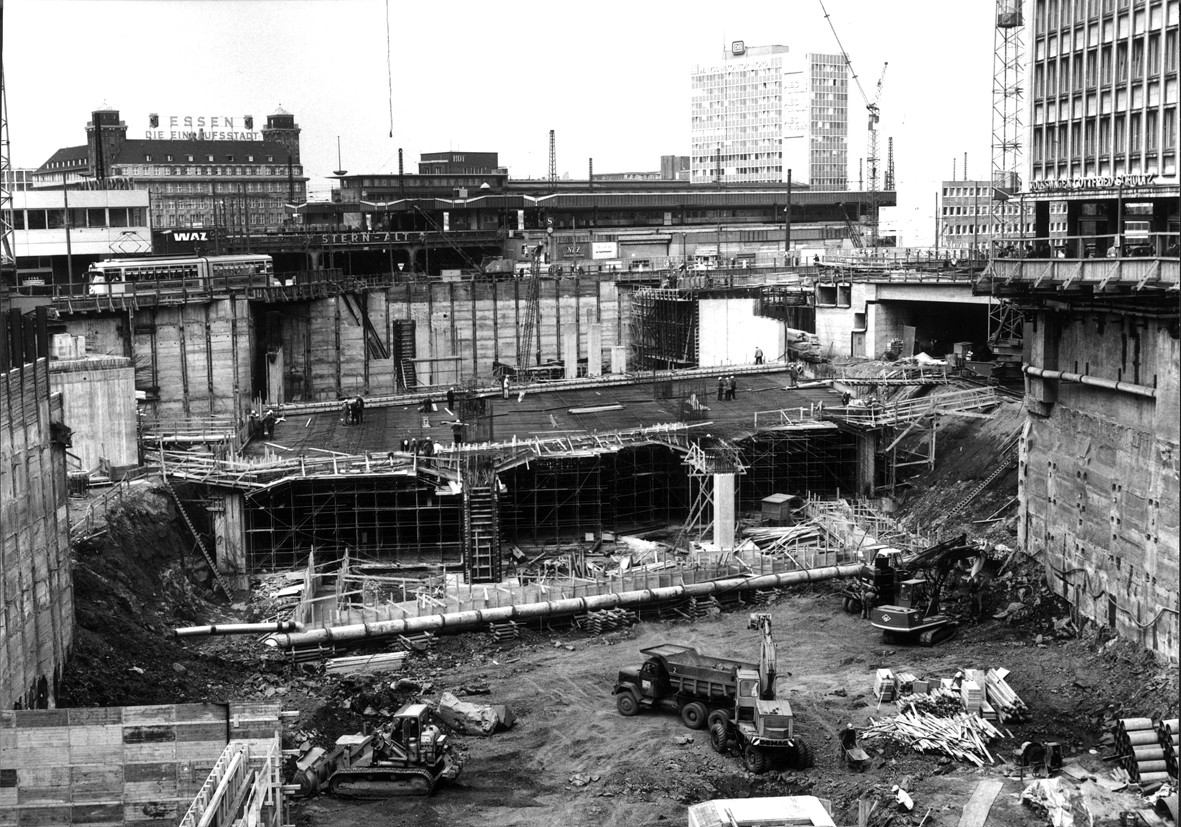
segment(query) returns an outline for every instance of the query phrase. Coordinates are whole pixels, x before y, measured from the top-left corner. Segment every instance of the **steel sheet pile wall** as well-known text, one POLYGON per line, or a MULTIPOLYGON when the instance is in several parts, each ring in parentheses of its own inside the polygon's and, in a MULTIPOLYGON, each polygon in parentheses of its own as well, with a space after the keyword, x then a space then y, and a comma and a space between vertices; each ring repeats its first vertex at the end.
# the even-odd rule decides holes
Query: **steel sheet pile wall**
POLYGON ((231 742, 246 742, 261 757, 278 742, 280 706, 261 704, 180 704, 165 705, 0 712, 0 827, 31 824, 76 825, 135 825, 139 827, 173 827, 187 810, 225 746, 231 742))
POLYGON ((1026 324, 1027 360, 1036 367, 1090 375, 1155 387, 1155 398, 1091 385, 1029 377, 1026 401, 1030 414, 1022 447, 1019 482, 1021 508, 1020 539, 1026 550, 1047 562, 1049 585, 1073 603, 1083 615, 1177 662, 1178 654, 1179 557, 1178 534, 1178 482, 1181 459, 1178 367, 1181 356, 1174 321, 1088 312, 1041 312, 1035 324, 1026 324))
POLYGON ((0 375, 0 605, 4 611, 0 628, 0 708, 52 706, 60 672, 72 643, 74 614, 70 566, 64 445, 54 443, 51 422, 61 422, 60 395, 51 398, 48 359, 41 358, 0 375))

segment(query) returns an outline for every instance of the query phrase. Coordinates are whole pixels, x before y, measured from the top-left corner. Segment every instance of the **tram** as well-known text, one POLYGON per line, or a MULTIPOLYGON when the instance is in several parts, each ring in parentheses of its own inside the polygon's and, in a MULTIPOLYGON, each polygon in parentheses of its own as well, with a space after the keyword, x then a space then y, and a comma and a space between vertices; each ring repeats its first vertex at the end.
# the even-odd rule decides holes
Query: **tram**
POLYGON ((104 260, 91 265, 87 273, 88 293, 92 295, 177 294, 214 294, 254 287, 277 286, 272 258, 268 255, 244 255, 187 257, 157 257, 104 260))

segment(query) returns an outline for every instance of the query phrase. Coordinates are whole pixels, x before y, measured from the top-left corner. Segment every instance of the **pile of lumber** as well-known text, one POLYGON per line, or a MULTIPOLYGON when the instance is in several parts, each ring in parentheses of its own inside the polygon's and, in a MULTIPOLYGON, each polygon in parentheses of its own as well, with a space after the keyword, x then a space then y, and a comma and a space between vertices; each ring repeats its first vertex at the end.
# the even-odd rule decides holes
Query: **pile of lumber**
POLYGON ((518 639, 520 635, 519 625, 515 621, 509 620, 502 622, 493 622, 489 624, 489 631, 492 636, 494 642, 501 642, 518 639))
POLYGON ((821 528, 812 522, 799 525, 783 527, 756 527, 744 529, 743 534, 754 542, 764 554, 771 554, 803 547, 812 548, 823 548, 821 528))
POLYGON ((589 612, 585 615, 576 618, 576 622, 584 630, 593 634, 601 634, 605 632, 628 627, 638 622, 638 614, 624 609, 616 608, 589 612))
POLYGON ((988 722, 975 715, 965 713, 949 718, 919 713, 914 710, 878 721, 871 718, 869 727, 861 731, 862 742, 877 738, 885 738, 924 753, 942 753, 955 759, 968 762, 980 767, 986 762, 993 763, 994 759, 987 747, 987 743, 1002 736, 1000 732, 988 722))
POLYGON ((988 703, 996 711, 998 723, 1004 723, 1010 721, 1021 722, 1028 721, 1031 717, 1028 708, 1024 702, 1012 689, 1005 680, 1009 672, 1004 669, 988 669, 985 678, 985 685, 988 703))
POLYGON ((403 661, 408 654, 404 651, 354 656, 348 656, 329 659, 325 664, 327 674, 350 674, 386 671, 395 671, 401 668, 403 661))
POLYGON ((901 711, 909 710, 938 717, 954 717, 965 712, 960 695, 951 690, 936 687, 926 694, 907 694, 897 699, 896 703, 901 711))

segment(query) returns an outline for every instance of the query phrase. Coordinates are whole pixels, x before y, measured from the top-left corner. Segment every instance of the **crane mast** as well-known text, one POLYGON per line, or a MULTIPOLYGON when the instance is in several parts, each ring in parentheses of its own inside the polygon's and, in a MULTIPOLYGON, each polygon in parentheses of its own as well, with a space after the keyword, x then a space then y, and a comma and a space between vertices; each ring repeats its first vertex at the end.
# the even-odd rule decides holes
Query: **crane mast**
POLYGON ((866 94, 855 71, 822 0, 818 0, 825 19, 828 23, 836 41, 845 64, 865 104, 867 112, 867 160, 868 188, 870 195, 869 214, 870 246, 876 248, 878 244, 878 174, 879 152, 878 124, 880 120, 880 101, 885 73, 888 63, 884 63, 882 71, 876 86, 875 98, 871 101, 866 94))
POLYGON ((530 354, 533 347, 533 340, 539 312, 540 278, 540 262, 543 245, 538 245, 532 250, 526 298, 525 318, 520 339, 518 343, 517 360, 518 375, 522 377, 526 373, 531 360, 530 354))

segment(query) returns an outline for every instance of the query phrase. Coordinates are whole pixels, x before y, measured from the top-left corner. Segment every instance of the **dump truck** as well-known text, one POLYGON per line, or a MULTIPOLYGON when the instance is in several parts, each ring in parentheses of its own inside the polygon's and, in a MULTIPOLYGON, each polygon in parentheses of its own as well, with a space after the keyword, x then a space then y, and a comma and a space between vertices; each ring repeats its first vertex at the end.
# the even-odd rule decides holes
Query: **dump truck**
POLYGON ((756 668, 756 664, 701 654, 693 647, 667 643, 640 650, 648 658, 641 666, 621 669, 613 691, 618 712, 625 716, 633 716, 645 709, 659 708, 677 712, 685 726, 698 730, 707 728, 710 711, 732 705, 737 689, 737 670, 756 668))
POLYGON ((439 783, 455 779, 460 773, 463 764, 453 749, 449 739, 434 721, 430 707, 424 704, 406 704, 384 725, 369 735, 345 735, 338 739, 335 750, 323 759, 327 771, 326 788, 332 795, 351 798, 380 799, 392 796, 429 796, 439 783))
POLYGON ((753 664, 735 671, 736 691, 729 713, 719 710, 710 714, 708 721, 711 747, 718 753, 726 753, 733 742, 738 748, 749 772, 759 774, 766 772, 777 758, 786 758, 794 768, 803 769, 814 765, 811 747, 794 733, 794 714, 788 701, 780 697, 776 652, 772 632, 771 616, 762 612, 750 615, 749 628, 761 630, 763 637, 761 656, 757 669, 753 664))

